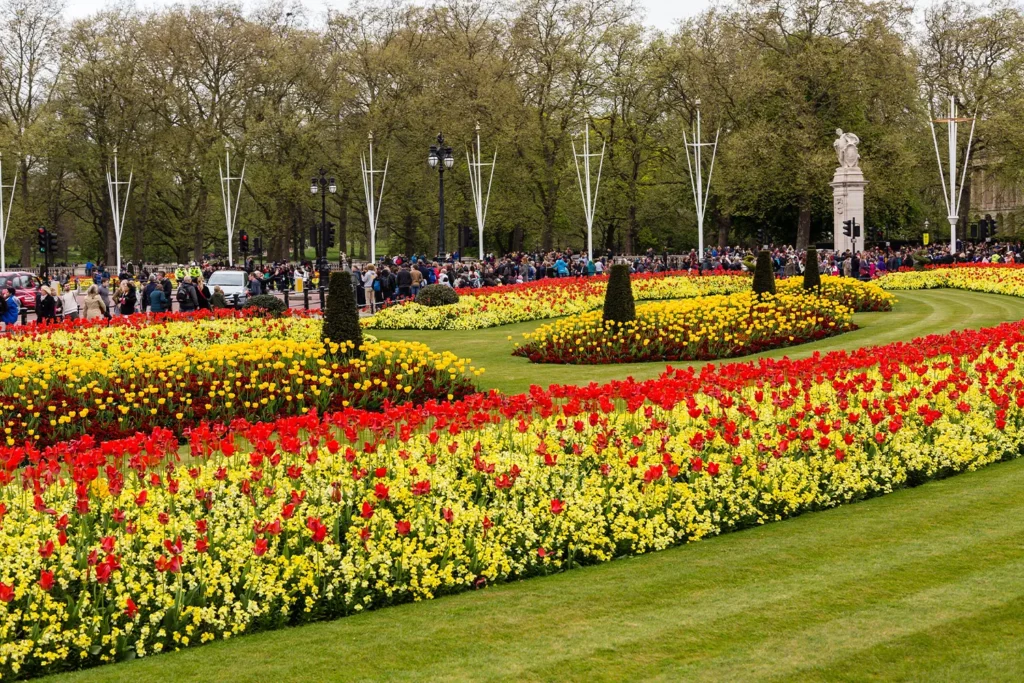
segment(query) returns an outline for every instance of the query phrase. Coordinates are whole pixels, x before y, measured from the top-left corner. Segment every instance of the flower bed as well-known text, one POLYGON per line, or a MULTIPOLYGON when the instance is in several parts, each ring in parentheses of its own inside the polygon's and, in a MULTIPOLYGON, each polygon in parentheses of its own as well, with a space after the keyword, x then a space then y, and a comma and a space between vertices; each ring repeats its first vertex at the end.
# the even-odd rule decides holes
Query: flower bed
POLYGON ((512 353, 536 363, 604 364, 655 361, 711 360, 750 354, 770 349, 804 343, 855 329, 850 309, 827 298, 801 292, 760 298, 751 292, 678 301, 649 303, 636 308, 636 320, 624 323, 603 320, 601 310, 564 318, 524 335, 526 342, 512 353))
POLYGON ((452 353, 434 353, 422 343, 367 341, 361 358, 349 360, 329 356, 320 339, 320 321, 304 318, 267 319, 230 316, 195 320, 170 319, 109 326, 72 326, 0 339, 0 400, 0 417, 8 446, 30 440, 44 445, 84 435, 108 439, 163 427, 179 434, 202 419, 227 423, 240 416, 253 421, 353 406, 376 410, 390 403, 441 397, 459 398, 477 390, 472 378, 478 371, 452 353))
MULTIPOLYGON (((412 302, 386 308, 375 315, 361 320, 365 328, 378 329, 469 330, 584 313, 602 306, 607 283, 607 277, 546 279, 522 285, 489 288, 481 290, 459 290, 460 302, 449 306, 427 307, 412 302)), ((750 278, 742 274, 705 276, 669 273, 633 276, 634 297, 641 300, 680 299, 750 290, 750 278)))
POLYGON ((1020 297, 1024 297, 1024 264, 959 264, 954 266, 942 266, 930 268, 920 271, 907 270, 887 274, 876 281, 879 286, 888 290, 905 290, 950 288, 1020 297))
MULTIPOLYGON (((873 312, 890 311, 896 300, 895 296, 873 282, 866 282, 851 278, 827 276, 822 276, 818 295, 847 307, 855 312, 873 312)), ((802 278, 789 278, 777 281, 777 293, 794 294, 804 292, 802 278)))
POLYGON ((1024 440, 1024 323, 794 361, 770 360, 668 372, 657 380, 538 390, 520 396, 474 395, 461 402, 389 407, 377 414, 350 408, 322 418, 312 413, 263 424, 202 425, 190 434, 190 455, 181 461, 174 436, 163 431, 97 446, 89 439, 45 449, 0 448, 0 591, 0 675, 30 675, 167 651, 255 630, 281 627, 641 553, 860 499, 1020 455, 1024 440))

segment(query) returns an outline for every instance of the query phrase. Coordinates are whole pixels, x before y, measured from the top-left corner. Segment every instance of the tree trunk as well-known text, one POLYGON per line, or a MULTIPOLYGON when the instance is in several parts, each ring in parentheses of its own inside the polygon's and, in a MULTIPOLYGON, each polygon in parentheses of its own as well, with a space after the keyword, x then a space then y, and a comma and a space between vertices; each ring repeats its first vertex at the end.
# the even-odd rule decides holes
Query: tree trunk
POLYGON ((798 201, 799 207, 798 227, 795 246, 798 251, 805 250, 809 244, 811 224, 811 202, 809 197, 805 195, 800 197, 798 201))
POLYGON ((406 255, 415 253, 416 239, 416 222, 414 214, 411 210, 407 210, 403 220, 403 238, 404 252, 406 255))
POLYGON ((718 230, 718 244, 719 248, 724 248, 728 246, 728 241, 731 228, 731 216, 722 213, 716 210, 715 215, 715 219, 718 230))
POLYGON ((208 194, 204 185, 200 185, 199 190, 200 193, 194 220, 194 232, 193 259, 197 263, 201 263, 203 259, 205 228, 208 194))

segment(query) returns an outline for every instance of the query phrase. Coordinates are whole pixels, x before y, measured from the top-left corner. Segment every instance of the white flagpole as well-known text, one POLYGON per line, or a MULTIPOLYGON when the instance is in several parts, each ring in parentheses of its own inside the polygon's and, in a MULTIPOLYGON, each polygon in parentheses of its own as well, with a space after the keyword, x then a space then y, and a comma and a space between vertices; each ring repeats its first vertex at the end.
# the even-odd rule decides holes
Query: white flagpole
POLYGON ((116 262, 117 272, 121 273, 121 242, 123 230, 123 224, 127 213, 127 209, 133 177, 133 171, 130 171, 129 181, 119 181, 118 150, 116 146, 114 150, 114 171, 113 176, 107 171, 108 194, 111 202, 115 233, 116 245, 116 262), (120 200, 120 188, 123 184, 127 187, 123 207, 120 200))
POLYGON ((373 264, 376 260, 376 234, 389 161, 388 155, 383 169, 374 169, 373 152, 373 135, 372 131, 368 134, 369 146, 369 158, 361 154, 361 168, 370 234, 370 260, 373 264), (378 193, 375 187, 374 174, 380 173, 382 178, 378 193))
POLYGON ((948 117, 944 119, 930 119, 930 123, 944 197, 947 208, 947 216, 950 226, 950 254, 956 254, 956 231, 963 191, 969 171, 969 161, 977 117, 977 111, 973 118, 958 118, 955 97, 950 95, 948 106, 948 117), (963 166, 958 172, 957 154, 958 122, 969 120, 972 124, 963 166), (948 153, 948 188, 935 131, 935 123, 946 123, 948 127, 947 131, 948 153), (957 185, 959 179, 959 190, 957 185))
POLYGON ((572 144, 574 159, 581 196, 584 206, 585 217, 587 224, 587 240, 588 260, 593 260, 593 248, 592 231, 601 174, 603 169, 603 160, 605 147, 603 143, 601 153, 591 153, 589 146, 589 116, 584 131, 584 149, 583 153, 577 153, 574 140, 572 144), (591 157, 600 157, 599 167, 595 183, 592 190, 591 157), (583 158, 583 170, 580 169, 580 158, 583 158))
POLYGON ((471 149, 467 152, 471 193, 474 203, 478 229, 480 261, 484 259, 485 255, 484 242, 484 232, 490 193, 492 185, 494 170, 496 163, 496 150, 490 163, 482 162, 482 150, 479 131, 481 127, 476 123, 476 150, 471 149), (485 198, 482 185, 482 170, 484 166, 491 166, 488 185, 485 198))
POLYGON ((700 100, 696 100, 696 115, 695 140, 691 144, 687 139, 684 131, 684 143, 696 213, 698 228, 698 255, 703 259, 704 247, 704 236, 703 231, 706 206, 710 193, 710 188, 717 151, 720 129, 716 131, 714 143, 702 143, 702 120, 700 106, 700 100), (706 185, 703 180, 703 172, 702 149, 705 145, 714 148, 706 185), (690 147, 693 147, 693 158, 691 163, 690 147))
POLYGON ((231 176, 230 151, 226 151, 226 172, 223 166, 219 167, 221 180, 222 201, 224 208, 228 247, 228 257, 229 265, 233 266, 233 236, 236 223, 241 190, 244 183, 244 176, 246 164, 244 161, 240 176, 235 177, 231 176), (234 197, 234 202, 232 197, 231 182, 236 180, 240 182, 234 197))
POLYGON ((0 153, 0 270, 6 271, 6 261, 5 248, 8 229, 18 177, 16 171, 11 185, 4 186, 2 180, 3 176, 2 169, 2 153, 0 153), (3 199, 3 189, 10 189, 11 192, 5 217, 3 199))

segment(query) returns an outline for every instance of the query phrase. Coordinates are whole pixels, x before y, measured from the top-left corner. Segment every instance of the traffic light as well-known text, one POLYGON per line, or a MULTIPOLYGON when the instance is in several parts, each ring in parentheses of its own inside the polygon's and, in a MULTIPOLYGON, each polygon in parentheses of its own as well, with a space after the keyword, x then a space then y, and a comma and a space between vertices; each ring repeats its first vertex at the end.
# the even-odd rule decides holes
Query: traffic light
POLYGON ((989 225, 990 237, 995 238, 997 234, 997 223, 995 219, 989 218, 989 225))
POLYGON ((240 250, 242 254, 248 254, 249 250, 249 238, 246 231, 242 230, 240 234, 240 250))
POLYGON ((767 244, 767 231, 763 226, 758 228, 758 240, 759 246, 763 246, 767 244))
POLYGON ((335 242, 335 229, 334 231, 335 224, 329 221, 325 224, 324 235, 324 239, 325 249, 333 246, 335 242))
POLYGON ((55 256, 58 250, 58 237, 56 233, 47 231, 47 247, 50 254, 55 256))
POLYGON ((853 225, 854 221, 851 219, 849 220, 843 221, 843 227, 842 231, 845 237, 850 237, 853 235, 853 225))
POLYGON ((43 254, 47 253, 49 241, 48 240, 48 231, 43 227, 39 227, 37 231, 38 247, 39 252, 43 254))
POLYGON ((861 226, 858 225, 855 218, 851 220, 853 232, 853 237, 858 239, 861 235, 861 226))
POLYGON ((254 253, 262 255, 263 251, 262 238, 260 237, 254 237, 253 240, 253 249, 254 253))
POLYGON ((310 245, 314 247, 318 246, 319 239, 320 223, 315 223, 310 226, 310 245))

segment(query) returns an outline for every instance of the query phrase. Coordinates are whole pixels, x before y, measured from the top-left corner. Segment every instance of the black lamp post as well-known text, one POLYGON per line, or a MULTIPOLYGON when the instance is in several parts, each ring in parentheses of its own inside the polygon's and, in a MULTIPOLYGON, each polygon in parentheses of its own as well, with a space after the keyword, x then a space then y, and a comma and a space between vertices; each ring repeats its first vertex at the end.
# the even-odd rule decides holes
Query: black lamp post
POLYGON ((444 171, 453 167, 454 159, 451 147, 445 145, 443 134, 439 133, 437 137, 437 144, 429 146, 428 163, 431 168, 437 168, 439 175, 439 238, 438 245, 441 259, 446 258, 445 233, 444 188, 444 171))
POLYGON ((330 239, 330 228, 334 226, 326 221, 326 196, 328 192, 332 194, 336 193, 337 187, 334 177, 328 178, 326 169, 322 167, 318 171, 318 176, 312 178, 310 189, 313 195, 320 194, 322 199, 321 216, 317 242, 317 270, 319 274, 319 286, 322 290, 326 286, 329 275, 327 256, 328 243, 330 239))

